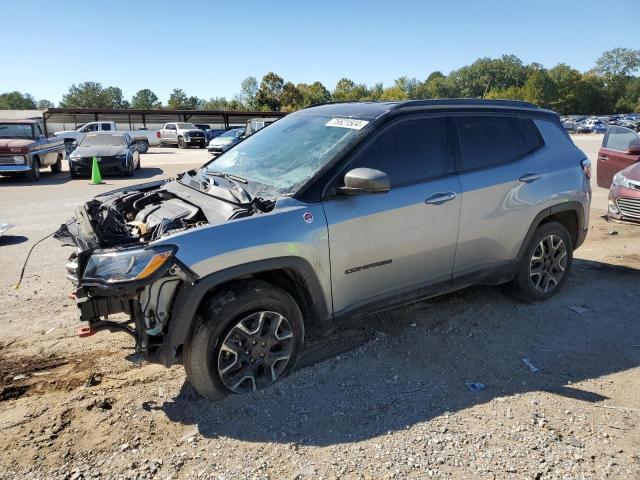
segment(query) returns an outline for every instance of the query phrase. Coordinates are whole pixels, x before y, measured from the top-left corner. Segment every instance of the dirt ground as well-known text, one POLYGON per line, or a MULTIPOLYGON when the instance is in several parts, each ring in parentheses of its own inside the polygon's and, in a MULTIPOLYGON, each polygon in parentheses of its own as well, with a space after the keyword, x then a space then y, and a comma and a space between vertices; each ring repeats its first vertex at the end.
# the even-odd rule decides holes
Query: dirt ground
MULTIPOLYGON (((343 478, 532 478, 537 479, 640 478, 640 226, 605 221, 606 191, 595 187, 588 241, 577 251, 572 274, 562 294, 542 305, 522 305, 494 288, 472 288, 361 321, 308 346, 296 372, 267 391, 214 403, 199 399, 186 383, 182 367, 165 368, 138 361, 127 336, 104 332, 83 340, 74 334, 79 325, 63 269, 69 251, 51 238, 35 248, 20 289, 13 289, 29 247, 71 216, 75 206, 93 194, 140 180, 107 179, 108 185, 94 186, 62 176, 44 175, 37 186, 0 178, 0 220, 18 225, 0 243, 0 427, 0 478, 258 478, 262 479, 343 478), (471 392, 477 382, 485 387, 471 392)), ((204 151, 153 150, 143 157, 142 178, 168 176, 208 159, 204 151)), ((574 140, 595 163, 601 135, 588 135, 574 140)))

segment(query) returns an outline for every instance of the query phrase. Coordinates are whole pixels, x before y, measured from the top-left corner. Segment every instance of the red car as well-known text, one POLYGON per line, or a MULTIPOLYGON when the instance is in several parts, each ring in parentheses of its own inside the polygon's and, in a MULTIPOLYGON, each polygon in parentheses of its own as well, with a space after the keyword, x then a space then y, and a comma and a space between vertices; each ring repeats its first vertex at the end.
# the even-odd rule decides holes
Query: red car
POLYGON ((611 126, 604 137, 601 149, 598 154, 597 177, 597 183, 599 187, 610 189, 608 205, 608 214, 610 218, 640 221, 640 162, 640 135, 625 127, 611 126))

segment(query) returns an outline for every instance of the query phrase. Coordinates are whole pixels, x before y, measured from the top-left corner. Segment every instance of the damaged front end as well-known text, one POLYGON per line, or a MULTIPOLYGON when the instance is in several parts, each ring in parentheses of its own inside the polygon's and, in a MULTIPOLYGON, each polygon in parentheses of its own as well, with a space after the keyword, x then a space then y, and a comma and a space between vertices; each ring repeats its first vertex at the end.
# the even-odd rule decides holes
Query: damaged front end
POLYGON ((78 208, 75 217, 56 232, 55 237, 64 243, 76 247, 67 264, 68 277, 76 289, 72 295, 76 299, 80 320, 88 324, 79 330, 79 336, 89 336, 101 330, 125 332, 135 338, 136 350, 151 360, 160 349, 167 329, 173 300, 179 286, 194 283, 199 279, 192 271, 176 258, 177 247, 165 238, 176 233, 252 214, 245 206, 215 199, 174 181, 151 183, 100 195, 78 208), (111 317, 117 314, 125 314, 129 318, 116 322, 111 317))

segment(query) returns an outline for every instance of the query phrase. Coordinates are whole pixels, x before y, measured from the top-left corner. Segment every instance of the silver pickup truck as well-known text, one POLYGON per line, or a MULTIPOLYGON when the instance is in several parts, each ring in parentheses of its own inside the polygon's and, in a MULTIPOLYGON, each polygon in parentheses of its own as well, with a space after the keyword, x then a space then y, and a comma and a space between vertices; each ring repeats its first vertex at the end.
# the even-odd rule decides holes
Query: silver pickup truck
POLYGON ((179 122, 174 123, 166 123, 159 133, 160 137, 160 146, 168 144, 176 145, 180 148, 186 148, 191 145, 195 145, 201 148, 205 148, 207 144, 206 133, 191 123, 179 122))

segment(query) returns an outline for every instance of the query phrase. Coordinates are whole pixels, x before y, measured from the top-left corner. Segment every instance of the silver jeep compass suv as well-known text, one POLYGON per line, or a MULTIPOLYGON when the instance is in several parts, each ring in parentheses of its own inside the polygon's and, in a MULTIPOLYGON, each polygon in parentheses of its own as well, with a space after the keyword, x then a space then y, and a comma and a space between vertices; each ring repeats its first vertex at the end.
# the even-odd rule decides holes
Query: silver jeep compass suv
POLYGON ((197 170, 190 170, 173 179, 130 187, 97 196, 78 209, 77 216, 59 230, 58 238, 76 245, 67 267, 75 289, 81 321, 88 322, 79 335, 90 335, 100 330, 123 331, 134 337, 138 351, 166 365, 181 361, 194 388, 207 398, 218 398, 231 392, 244 393, 268 386, 292 370, 307 338, 340 322, 472 285, 507 285, 512 294, 527 302, 541 302, 557 294, 567 279, 574 249, 581 245, 587 233, 591 193, 589 160, 570 140, 556 114, 521 101, 428 100, 400 102, 323 104, 298 111, 264 128, 197 170))

